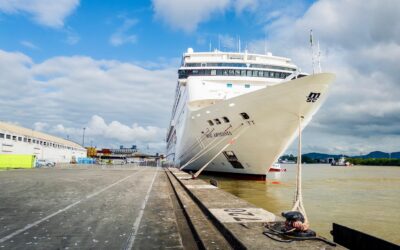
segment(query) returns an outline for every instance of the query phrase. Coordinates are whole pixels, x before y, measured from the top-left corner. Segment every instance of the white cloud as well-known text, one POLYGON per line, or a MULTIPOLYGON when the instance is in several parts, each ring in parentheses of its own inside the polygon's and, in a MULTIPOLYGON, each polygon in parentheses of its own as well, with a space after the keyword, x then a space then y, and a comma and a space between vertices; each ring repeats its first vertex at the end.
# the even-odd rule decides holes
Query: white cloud
MULTIPOLYGON (((97 115, 93 115, 89 121, 82 127, 66 127, 62 124, 58 124, 52 127, 50 131, 58 134, 65 135, 73 136, 77 139, 83 135, 83 128, 85 128, 85 135, 89 138, 97 138, 108 139, 119 142, 124 143, 141 142, 143 143, 154 142, 156 143, 160 141, 160 138, 164 137, 166 132, 165 129, 154 126, 140 126, 136 123, 129 126, 122 123, 118 121, 113 121, 108 124, 106 122, 103 118, 97 115)), ((41 130, 49 126, 45 123, 35 123, 35 126, 43 126, 41 130)))
POLYGON ((233 50, 237 50, 238 46, 237 42, 238 40, 238 39, 233 37, 233 36, 228 35, 224 34, 226 35, 219 35, 218 37, 221 48, 220 49, 224 51, 224 50, 231 51, 233 50))
POLYGON ((39 49, 39 47, 38 47, 34 44, 31 42, 24 40, 19 42, 21 43, 20 44, 27 48, 35 50, 39 49))
POLYGON ((134 64, 111 60, 95 60, 89 57, 80 56, 66 57, 55 57, 39 63, 33 62, 31 58, 21 53, 8 52, 0 50, 0 72, 3 72, 0 81, 0 116, 4 120, 14 120, 27 127, 33 127, 36 121, 36 127, 55 133, 65 138, 68 134, 70 138, 81 143, 82 127, 88 127, 87 131, 88 141, 92 140, 98 145, 108 146, 112 143, 145 143, 162 144, 165 136, 165 129, 168 125, 176 81, 176 71, 175 66, 168 65, 173 68, 159 67, 153 70, 145 69, 134 64), (49 127, 42 127, 45 122, 49 127))
POLYGON ((65 18, 71 14, 76 8, 79 4, 79 0, 56 0, 58 1, 50 0, 2 0, 0 3, 0 11, 10 14, 20 13, 21 12, 30 14, 36 22, 42 25, 47 26, 54 28, 59 28, 63 27, 65 18))
POLYGON ((235 9, 237 13, 239 13, 247 9, 251 11, 255 11, 259 5, 259 0, 235 0, 233 4, 235 9))
POLYGON ((155 17, 165 22, 172 27, 177 29, 181 29, 187 32, 194 31, 199 23, 204 22, 211 18, 213 15, 217 15, 224 12, 229 6, 231 0, 204 0, 200 1, 196 0, 153 0, 153 6, 155 14, 155 17))
POLYGON ((33 126, 33 129, 38 131, 42 131, 46 129, 48 126, 49 128, 49 124, 42 122, 35 122, 33 126))
POLYGON ((110 43, 114 46, 119 46, 128 43, 134 44, 137 40, 137 36, 129 33, 130 29, 138 23, 138 19, 131 19, 123 17, 120 18, 123 19, 123 23, 116 31, 116 32, 111 35, 110 39, 110 43))

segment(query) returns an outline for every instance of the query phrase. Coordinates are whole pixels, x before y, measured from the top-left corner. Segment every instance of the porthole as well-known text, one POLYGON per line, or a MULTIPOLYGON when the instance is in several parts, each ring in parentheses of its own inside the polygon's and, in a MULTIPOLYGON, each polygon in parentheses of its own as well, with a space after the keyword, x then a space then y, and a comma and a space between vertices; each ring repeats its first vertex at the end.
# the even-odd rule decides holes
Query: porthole
POLYGON ((244 112, 243 112, 239 114, 243 117, 242 118, 246 120, 250 118, 248 114, 244 112))
POLYGON ((218 119, 214 119, 214 120, 217 125, 221 124, 221 121, 217 118, 218 119))
POLYGON ((212 126, 214 125, 213 121, 209 120, 208 121, 209 125, 212 126))
POLYGON ((231 121, 226 117, 221 118, 223 119, 225 123, 229 123, 231 121))

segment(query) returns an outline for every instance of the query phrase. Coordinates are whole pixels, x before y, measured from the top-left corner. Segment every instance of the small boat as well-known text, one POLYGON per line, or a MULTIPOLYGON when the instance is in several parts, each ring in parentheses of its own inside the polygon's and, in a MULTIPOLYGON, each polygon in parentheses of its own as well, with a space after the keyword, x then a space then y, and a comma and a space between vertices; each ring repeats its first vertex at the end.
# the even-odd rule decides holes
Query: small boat
POLYGON ((282 169, 280 164, 279 163, 275 163, 270 167, 269 172, 285 172, 286 170, 287 169, 282 169))
POLYGON ((335 162, 334 160, 331 164, 333 166, 343 166, 348 167, 353 165, 350 162, 346 161, 345 157, 342 154, 342 157, 337 160, 339 161, 335 162))

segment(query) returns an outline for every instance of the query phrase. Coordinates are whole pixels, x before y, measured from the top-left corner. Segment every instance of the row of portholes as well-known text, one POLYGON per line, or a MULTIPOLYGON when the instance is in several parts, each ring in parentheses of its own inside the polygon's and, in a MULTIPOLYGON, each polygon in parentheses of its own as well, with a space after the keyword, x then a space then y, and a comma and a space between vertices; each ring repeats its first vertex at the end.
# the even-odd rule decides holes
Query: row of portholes
MULTIPOLYGON (((218 125, 222 124, 221 120, 218 118, 214 118, 216 119, 210 120, 207 121, 210 126, 218 125)), ((245 120, 248 120, 250 118, 248 114, 244 112, 240 113, 241 117, 245 120)), ((222 120, 226 123, 229 123, 230 121, 228 117, 224 116, 223 118, 222 116, 222 120)))

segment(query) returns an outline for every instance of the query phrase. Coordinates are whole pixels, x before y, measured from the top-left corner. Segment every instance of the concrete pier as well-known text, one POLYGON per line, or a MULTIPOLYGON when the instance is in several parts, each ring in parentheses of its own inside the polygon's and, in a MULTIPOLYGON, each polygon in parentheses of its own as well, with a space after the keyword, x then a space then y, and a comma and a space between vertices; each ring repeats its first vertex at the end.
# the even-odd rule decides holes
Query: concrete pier
POLYGON ((316 241, 309 241, 282 243, 271 240, 262 234, 263 222, 275 220, 276 216, 200 180, 189 180, 189 175, 176 169, 171 170, 153 167, 141 167, 126 165, 120 167, 112 166, 107 167, 95 165, 42 169, 0 171, 0 249, 216 249, 296 249, 300 248, 315 249, 334 249, 325 243, 316 241))

